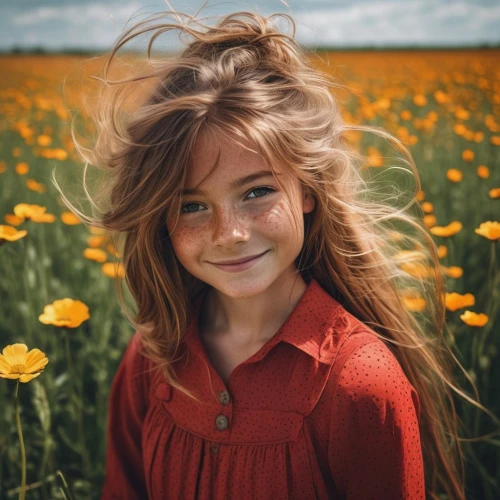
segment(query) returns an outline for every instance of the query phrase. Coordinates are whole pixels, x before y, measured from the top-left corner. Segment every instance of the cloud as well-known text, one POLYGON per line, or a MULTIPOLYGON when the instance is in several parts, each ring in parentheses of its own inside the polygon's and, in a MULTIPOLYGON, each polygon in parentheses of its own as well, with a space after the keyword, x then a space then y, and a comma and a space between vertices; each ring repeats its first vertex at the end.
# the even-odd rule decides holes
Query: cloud
MULTIPOLYGON (((299 42, 312 47, 322 46, 457 45, 500 42, 500 2, 491 0, 411 0, 308 0, 306 8, 304 0, 286 0, 291 10, 278 0, 258 0, 253 2, 251 9, 266 14, 274 12, 289 12, 297 23, 297 38, 299 42)), ((137 21, 145 19, 147 15, 169 9, 164 1, 155 5, 139 0, 120 1, 73 0, 73 3, 51 0, 51 5, 42 5, 36 0, 26 0, 27 6, 20 7, 17 1, 6 7, 0 7, 0 47, 41 45, 49 49, 69 47, 108 49, 125 30, 137 21)), ((248 1, 234 0, 230 2, 208 2, 201 15, 213 15, 239 10, 249 10, 248 1)), ((204 2, 200 0, 185 0, 180 7, 178 1, 174 9, 194 14, 204 2)), ((155 46, 164 49, 179 49, 177 30, 173 39, 165 43, 165 39, 172 35, 163 35, 155 46)))

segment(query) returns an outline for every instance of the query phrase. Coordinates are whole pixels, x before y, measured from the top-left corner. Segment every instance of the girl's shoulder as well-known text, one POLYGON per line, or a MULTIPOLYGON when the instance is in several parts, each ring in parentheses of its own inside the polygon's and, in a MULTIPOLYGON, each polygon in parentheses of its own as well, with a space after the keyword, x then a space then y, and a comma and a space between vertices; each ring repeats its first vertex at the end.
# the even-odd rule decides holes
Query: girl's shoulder
POLYGON ((380 408, 387 404, 397 408, 411 402, 415 405, 418 415, 420 411, 420 404, 417 392, 410 382, 391 347, 366 325, 347 337, 338 352, 328 383, 331 392, 337 400, 348 401, 352 404, 363 405, 367 402, 380 408))

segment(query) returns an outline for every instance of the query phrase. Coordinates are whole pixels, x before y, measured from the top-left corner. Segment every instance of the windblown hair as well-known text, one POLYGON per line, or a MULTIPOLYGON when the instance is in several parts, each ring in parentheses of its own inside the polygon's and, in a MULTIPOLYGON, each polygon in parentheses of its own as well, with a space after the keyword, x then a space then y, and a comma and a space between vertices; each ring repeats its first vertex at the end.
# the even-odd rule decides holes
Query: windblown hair
MULTIPOLYGON (((78 210, 55 183, 65 204, 87 224, 106 230, 121 251, 126 282, 138 307, 136 316, 128 311, 120 287, 118 293, 124 313, 136 330, 141 332, 143 354, 159 368, 172 386, 199 401, 191 390, 179 383, 172 365, 177 359, 193 300, 208 286, 186 271, 175 256, 166 224, 167 217, 180 215, 180 196, 194 145, 202 134, 209 134, 215 140, 223 136, 250 140, 272 169, 277 163, 290 175, 295 176, 315 200, 315 209, 304 216, 304 245, 294 264, 307 281, 313 276, 325 290, 388 345, 418 393, 421 404, 420 427, 428 496, 436 500, 441 489, 452 499, 464 499, 464 466, 457 428, 459 421, 450 389, 487 412, 454 384, 453 362, 457 363, 473 386, 472 381, 451 350, 443 333, 445 325, 445 282, 436 247, 421 217, 409 214, 421 187, 418 172, 407 147, 382 128, 344 124, 333 89, 342 87, 332 77, 315 68, 308 55, 295 40, 295 21, 285 13, 267 17, 251 12, 237 12, 219 19, 213 27, 188 14, 174 12, 179 23, 147 24, 173 11, 153 15, 127 30, 116 43, 106 63, 100 102, 92 110, 98 133, 94 148, 84 148, 72 134, 79 153, 86 162, 83 183, 92 208, 92 217, 78 210), (415 191, 404 207, 393 207, 378 191, 364 175, 366 158, 349 142, 349 132, 374 132, 402 151, 415 181, 415 191), (152 33, 147 56, 138 74, 111 81, 106 77, 117 50, 128 41, 145 33, 152 33), (152 60, 152 44, 162 34, 176 29, 192 38, 181 52, 152 60), (97 193, 91 196, 85 180, 88 162, 102 172, 97 193), (411 312, 404 298, 425 297, 426 307, 422 313, 411 312), (293 35, 283 34, 272 22, 280 16, 293 24, 293 35)), ((282 189, 288 194, 286 181, 282 189)))

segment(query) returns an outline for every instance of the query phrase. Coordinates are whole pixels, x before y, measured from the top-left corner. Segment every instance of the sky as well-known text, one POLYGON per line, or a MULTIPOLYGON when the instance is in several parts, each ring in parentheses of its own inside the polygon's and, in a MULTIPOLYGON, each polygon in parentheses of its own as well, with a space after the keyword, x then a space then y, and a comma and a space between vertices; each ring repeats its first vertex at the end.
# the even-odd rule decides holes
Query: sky
MULTIPOLYGON (((251 1, 239 0, 226 1, 178 0, 132 0, 2 0, 0 6, 0 51, 10 50, 13 46, 23 48, 42 47, 49 51, 64 49, 108 50, 125 29, 150 15, 171 9, 193 15, 205 4, 200 16, 217 16, 243 10, 269 15, 277 12, 290 14, 297 23, 296 37, 300 43, 311 48, 325 47, 414 47, 437 46, 448 47, 459 46, 500 45, 500 0, 255 0, 251 1)), ((182 47, 176 34, 169 33, 160 37, 154 47, 158 50, 178 50, 182 47)), ((141 50, 147 45, 143 38, 127 45, 132 49, 141 50)), ((291 28, 281 28, 290 35, 291 28)), ((205 23, 215 24, 214 18, 205 23)))

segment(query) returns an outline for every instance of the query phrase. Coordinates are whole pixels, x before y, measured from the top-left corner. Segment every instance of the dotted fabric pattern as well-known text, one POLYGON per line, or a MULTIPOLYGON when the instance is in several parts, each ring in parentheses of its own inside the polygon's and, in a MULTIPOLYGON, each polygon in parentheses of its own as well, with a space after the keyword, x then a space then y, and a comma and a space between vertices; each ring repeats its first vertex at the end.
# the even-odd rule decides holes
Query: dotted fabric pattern
POLYGON ((136 332, 129 343, 112 384, 110 395, 106 460, 106 477, 100 499, 301 499, 377 499, 425 499, 424 471, 419 428, 420 403, 418 396, 391 350, 369 328, 348 312, 312 278, 296 307, 274 336, 254 354, 235 368, 226 385, 211 363, 199 336, 199 313, 203 295, 195 300, 183 343, 189 357, 174 364, 178 379, 197 394, 202 403, 194 401, 169 385, 158 370, 151 371, 152 363, 140 354, 140 335, 136 332))

